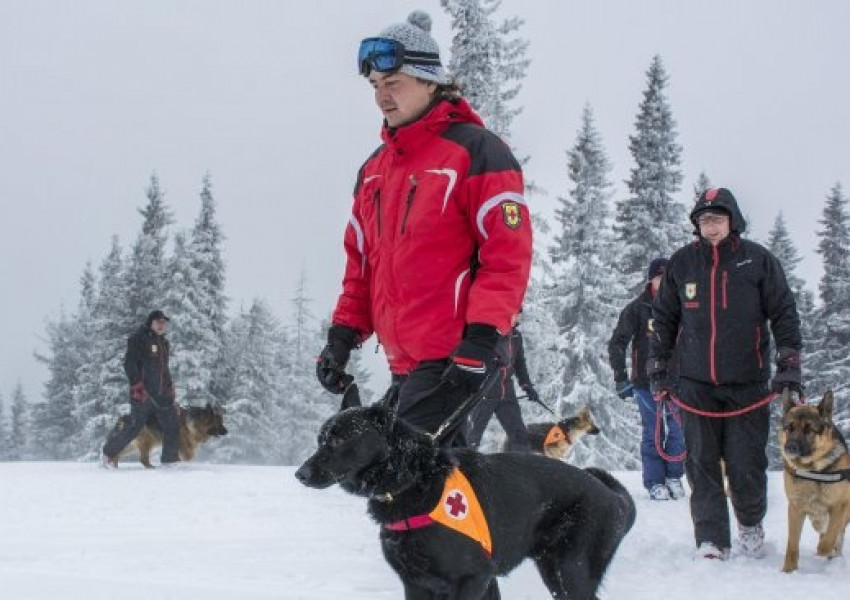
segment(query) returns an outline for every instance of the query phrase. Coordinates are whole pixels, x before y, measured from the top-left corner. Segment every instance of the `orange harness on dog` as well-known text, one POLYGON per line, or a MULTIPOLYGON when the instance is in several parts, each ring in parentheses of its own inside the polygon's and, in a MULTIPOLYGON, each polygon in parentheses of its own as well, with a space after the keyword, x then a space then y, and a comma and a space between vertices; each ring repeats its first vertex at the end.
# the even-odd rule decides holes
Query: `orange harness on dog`
POLYGON ((487 521, 473 489, 468 480, 456 466, 446 480, 441 498, 436 507, 429 513, 410 517, 400 521, 384 524, 384 528, 393 531, 404 531, 424 527, 435 523, 439 523, 462 534, 479 543, 489 558, 492 554, 492 542, 487 521))
POLYGON ((549 431, 544 441, 544 446, 554 445, 562 441, 571 444, 570 436, 558 425, 554 425, 549 431))

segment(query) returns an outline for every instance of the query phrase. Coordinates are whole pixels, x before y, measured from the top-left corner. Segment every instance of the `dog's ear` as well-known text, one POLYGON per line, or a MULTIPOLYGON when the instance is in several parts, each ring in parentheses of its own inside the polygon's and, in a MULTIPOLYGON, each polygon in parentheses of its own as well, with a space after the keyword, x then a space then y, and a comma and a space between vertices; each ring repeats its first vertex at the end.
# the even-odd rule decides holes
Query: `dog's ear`
POLYGON ((369 421, 375 424, 378 429, 385 433, 389 433, 394 419, 394 413, 390 411, 382 404, 376 403, 365 409, 365 412, 369 421))
POLYGON ((787 386, 782 393, 782 411, 783 415, 787 414, 789 411, 797 405, 795 401, 791 398, 790 390, 787 386))
POLYGON ((834 399, 832 390, 828 390, 824 395, 818 407, 818 411, 821 419, 828 422, 832 422, 832 419, 834 407, 834 399))

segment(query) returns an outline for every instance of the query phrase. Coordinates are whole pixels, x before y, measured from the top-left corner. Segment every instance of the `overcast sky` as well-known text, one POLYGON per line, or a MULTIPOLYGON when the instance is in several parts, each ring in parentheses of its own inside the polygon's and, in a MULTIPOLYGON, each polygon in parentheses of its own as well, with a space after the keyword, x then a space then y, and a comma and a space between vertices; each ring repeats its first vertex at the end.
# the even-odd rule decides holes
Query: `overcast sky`
MULTIPOLYGON (((116 233, 127 248, 138 232, 147 180, 155 170, 180 228, 190 227, 197 212, 202 178, 210 172, 226 241, 224 248, 233 307, 258 295, 285 317, 300 271, 305 269, 316 315, 326 315, 336 298, 343 265, 341 240, 356 170, 378 143, 380 117, 368 86, 354 69, 357 43, 418 8, 429 11, 446 63, 450 44, 449 21, 436 0, 315 0, 311 2, 178 0, 112 1, 0 0, 0 310, 5 328, 0 338, 0 392, 7 397, 19 378, 31 398, 40 395, 45 372, 31 357, 42 344, 45 319, 55 317, 63 304, 72 311, 78 299, 78 280, 87 260, 99 265, 116 233)), ((821 272, 813 250, 824 197, 837 180, 850 188, 850 3, 840 0, 632 1, 504 0, 500 14, 525 18, 521 35, 530 41, 531 64, 517 103, 525 109, 514 125, 514 144, 532 159, 527 174, 548 192, 532 199, 534 211, 551 218, 555 196, 567 194, 565 151, 573 145, 583 105, 590 102, 611 161, 619 197, 632 164, 627 148, 652 55, 660 53, 670 78, 668 93, 683 149, 683 201, 690 202, 692 185, 703 169, 715 184, 731 188, 762 239, 781 209, 805 258, 801 273, 814 289, 821 272)))

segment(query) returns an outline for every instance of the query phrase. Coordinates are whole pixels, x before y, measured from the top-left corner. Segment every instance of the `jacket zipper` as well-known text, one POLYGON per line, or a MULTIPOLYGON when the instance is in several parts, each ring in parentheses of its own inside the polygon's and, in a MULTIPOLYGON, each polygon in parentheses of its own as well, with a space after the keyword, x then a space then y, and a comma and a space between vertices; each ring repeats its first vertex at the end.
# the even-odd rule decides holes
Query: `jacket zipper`
POLYGON ((755 350, 758 363, 760 369, 763 368, 763 362, 762 357, 760 353, 761 333, 761 327, 756 326, 756 339, 755 350))
POLYGON ((710 320, 711 330, 709 346, 709 353, 710 375, 712 381, 716 386, 717 382, 715 355, 716 329, 716 292, 715 285, 719 260, 719 254, 717 246, 712 246, 713 262, 711 271, 710 294, 710 320))
POLYGON ((724 310, 728 308, 727 301, 727 289, 728 275, 728 271, 723 271, 722 276, 722 307, 724 310))
POLYGON ((410 182, 410 186, 406 200, 406 205, 401 227, 401 235, 405 233, 407 223, 417 187, 417 181, 412 173, 409 178, 410 182))
POLYGON ((381 199, 380 188, 375 190, 372 198, 373 202, 373 207, 377 212, 377 229, 378 235, 380 238, 382 226, 381 207, 381 199))

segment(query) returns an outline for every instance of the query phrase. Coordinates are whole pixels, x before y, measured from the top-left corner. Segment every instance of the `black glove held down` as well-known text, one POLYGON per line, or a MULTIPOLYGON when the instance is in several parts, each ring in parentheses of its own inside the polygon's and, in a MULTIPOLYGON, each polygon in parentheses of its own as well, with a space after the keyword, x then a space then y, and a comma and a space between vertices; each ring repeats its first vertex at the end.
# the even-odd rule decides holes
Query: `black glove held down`
POLYGON ((321 385, 327 390, 335 394, 343 394, 354 378, 344 372, 352 349, 359 346, 361 337, 358 331, 342 325, 332 325, 328 332, 328 342, 317 359, 316 374, 321 385))
POLYGON ((780 394, 787 388, 801 395, 805 392, 802 385, 801 360, 799 352, 791 348, 783 347, 777 348, 776 360, 777 370, 771 384, 771 391, 780 394))
POLYGON ((450 364, 443 373, 442 378, 457 387, 465 387, 468 393, 474 393, 479 389, 489 373, 499 368, 501 362, 496 348, 499 338, 498 330, 490 325, 473 323, 468 325, 464 337, 450 357, 450 364))
POLYGON ((647 366, 647 373, 650 379, 650 390, 653 396, 657 396, 661 394, 673 395, 674 391, 674 387, 668 376, 667 369, 667 364, 666 360, 660 359, 649 359, 647 366))

